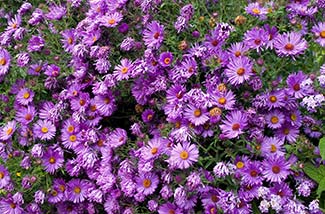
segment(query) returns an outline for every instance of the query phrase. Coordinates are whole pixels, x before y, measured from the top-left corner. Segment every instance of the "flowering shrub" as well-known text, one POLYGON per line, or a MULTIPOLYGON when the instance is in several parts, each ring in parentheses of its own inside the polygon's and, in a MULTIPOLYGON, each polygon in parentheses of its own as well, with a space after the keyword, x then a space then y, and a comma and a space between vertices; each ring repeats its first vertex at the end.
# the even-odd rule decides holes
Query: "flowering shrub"
POLYGON ((325 0, 260 1, 256 2, 216 0, 197 1, 155 0, 91 0, 43 1, 33 0, 29 3, 5 2, 0 7, 0 89, 1 93, 0 108, 0 213, 157 213, 161 214, 216 213, 321 213, 325 206, 325 161, 325 104, 324 92, 325 84, 325 0))

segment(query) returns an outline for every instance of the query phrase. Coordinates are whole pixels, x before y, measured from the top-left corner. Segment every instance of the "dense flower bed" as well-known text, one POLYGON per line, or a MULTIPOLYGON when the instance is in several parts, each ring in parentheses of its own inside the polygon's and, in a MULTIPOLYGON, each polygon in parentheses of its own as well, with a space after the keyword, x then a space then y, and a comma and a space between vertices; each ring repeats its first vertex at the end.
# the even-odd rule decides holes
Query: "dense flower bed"
POLYGON ((325 0, 258 1, 202 0, 82 0, 50 1, 33 0, 19 5, 16 1, 3 2, 0 9, 0 157, 0 213, 157 213, 161 214, 218 213, 321 213, 325 205, 325 168, 323 160, 325 156, 325 96, 325 0))

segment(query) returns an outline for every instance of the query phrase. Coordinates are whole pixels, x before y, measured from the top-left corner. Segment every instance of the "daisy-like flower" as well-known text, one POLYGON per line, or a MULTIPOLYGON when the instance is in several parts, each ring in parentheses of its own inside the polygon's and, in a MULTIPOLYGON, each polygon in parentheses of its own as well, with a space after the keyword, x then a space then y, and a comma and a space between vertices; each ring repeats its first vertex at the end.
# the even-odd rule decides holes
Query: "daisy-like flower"
POLYGON ((109 146, 112 148, 116 148, 126 143, 127 139, 127 133, 124 129, 118 128, 111 132, 110 135, 108 137, 109 146))
POLYGON ((256 27, 246 32, 244 36, 245 37, 244 40, 245 45, 249 48, 256 49, 258 53, 260 51, 261 51, 263 47, 267 44, 269 36, 268 31, 267 33, 265 29, 257 27, 256 27))
POLYGON ((275 108, 279 108, 284 106, 285 104, 284 99, 285 101, 285 93, 281 90, 277 90, 279 91, 274 91, 267 93, 265 97, 266 99, 266 104, 269 109, 275 108))
POLYGON ((301 71, 297 72, 299 73, 294 73, 289 75, 286 81, 287 84, 289 89, 288 92, 288 94, 293 96, 296 98, 301 98, 305 97, 310 94, 311 91, 312 93, 312 86, 308 85, 303 85, 304 82, 307 81, 307 76, 301 71))
POLYGON ((36 116, 36 111, 34 106, 29 106, 25 107, 21 107, 16 113, 16 120, 24 125, 26 125, 33 121, 35 114, 36 116))
POLYGON ((169 140, 158 137, 149 140, 148 145, 141 149, 141 156, 144 160, 148 160, 158 158, 160 154, 164 153, 164 152, 166 149, 168 142, 168 141, 169 140))
POLYGON ((55 77, 59 76, 60 72, 60 67, 56 66, 58 65, 52 64, 50 65, 48 65, 44 73, 45 74, 50 77, 55 77))
POLYGON ((242 111, 232 111, 227 115, 226 120, 221 121, 224 123, 220 126, 220 127, 225 137, 230 139, 235 138, 241 134, 242 134, 247 125, 247 116, 246 114, 241 112, 242 111))
POLYGON ((6 49, 0 48, 0 76, 2 76, 6 74, 9 70, 9 69, 11 58, 9 53, 6 49))
POLYGON ((2 165, 0 165, 0 189, 2 189, 6 187, 7 187, 10 182, 10 176, 8 170, 2 165))
POLYGON ((122 14, 118 12, 114 12, 114 13, 104 16, 101 19, 101 24, 104 26, 109 27, 113 27, 117 26, 119 22, 123 19, 123 15, 122 14))
POLYGON ((172 148, 171 153, 169 158, 167 161, 170 165, 172 168, 185 169, 190 167, 193 163, 197 162, 199 156, 199 152, 196 146, 187 142, 183 142, 185 143, 179 143, 177 144, 172 148))
POLYGON ((246 13, 256 17, 258 17, 262 19, 265 19, 268 12, 266 8, 260 6, 258 2, 256 2, 252 3, 248 4, 248 5, 245 9, 246 13))
POLYGON ((266 123, 269 128, 274 129, 280 128, 283 123, 284 123, 285 119, 284 114, 278 110, 274 110, 270 112, 265 116, 266 123))
POLYGON ((113 95, 111 91, 107 91, 109 92, 104 95, 99 95, 94 97, 94 105, 92 106, 96 106, 96 108, 101 116, 111 116, 114 111, 116 107, 115 102, 114 96, 113 95))
POLYGON ((43 63, 41 62, 37 64, 34 64, 30 65, 30 66, 27 72, 28 72, 29 75, 39 76, 41 73, 41 71, 43 71, 45 65, 41 64, 43 63))
POLYGON ((57 148, 53 149, 54 148, 48 148, 48 149, 45 153, 42 158, 42 164, 45 170, 51 174, 52 174, 58 169, 63 166, 64 161, 63 152, 62 150, 57 148))
POLYGON ((241 43, 232 43, 229 49, 228 50, 229 56, 233 58, 240 57, 242 57, 246 55, 246 54, 249 50, 249 49, 245 44, 244 42, 239 42, 241 43))
POLYGON ((33 133, 35 137, 40 139, 43 140, 48 140, 52 139, 55 135, 56 131, 56 127, 50 121, 46 120, 38 120, 34 125, 33 129, 33 133))
POLYGON ((74 203, 79 203, 85 201, 88 195, 88 189, 90 186, 87 180, 75 179, 73 179, 69 181, 67 185, 69 187, 67 188, 68 194, 68 199, 74 203))
POLYGON ((134 69, 133 62, 127 59, 122 59, 121 62, 121 64, 116 66, 114 71, 113 74, 116 80, 119 81, 126 79, 130 79, 129 78, 132 73, 134 69))
POLYGON ((168 52, 164 52, 160 54, 159 59, 159 64, 163 67, 169 67, 171 64, 173 60, 173 56, 172 53, 168 52))
POLYGON ((32 52, 35 51, 39 51, 44 47, 45 41, 41 36, 35 36, 33 35, 28 42, 28 48, 27 46, 28 51, 32 52))
POLYGON ((274 155, 275 156, 270 156, 262 162, 263 170, 263 175, 266 180, 272 182, 283 182, 287 177, 290 173, 290 163, 286 160, 284 156, 280 156, 274 155))
POLYGON ((258 161, 248 161, 245 170, 242 171, 242 181, 244 184, 253 186, 254 185, 261 185, 263 181, 261 163, 258 161))
POLYGON ((303 38, 302 37, 300 33, 294 32, 288 32, 290 33, 285 33, 277 36, 274 41, 274 47, 277 54, 281 57, 290 56, 294 57, 300 54, 301 54, 307 49, 308 45, 307 41, 303 38))
POLYGON ((157 22, 158 21, 153 21, 147 25, 147 27, 143 32, 143 38, 145 45, 149 48, 158 49, 161 45, 163 41, 164 37, 164 26, 157 22))
POLYGON ((316 40, 315 41, 323 47, 325 47, 325 22, 320 22, 313 26, 313 29, 312 27, 311 32, 313 32, 316 38, 316 40))
POLYGON ((22 214, 26 212, 19 206, 19 204, 15 202, 12 198, 8 198, 10 199, 1 199, 0 202, 0 212, 4 214, 22 214))
POLYGON ((282 146, 284 142, 285 141, 278 139, 280 138, 274 137, 265 137, 263 141, 261 146, 261 150, 263 155, 269 157, 267 156, 276 155, 280 156, 284 155, 283 149, 282 146))
POLYGON ((180 208, 179 209, 176 205, 169 202, 168 202, 164 204, 163 204, 159 207, 158 212, 160 214, 174 214, 172 213, 177 214, 175 213, 179 214, 183 214, 183 213, 180 208))
POLYGON ((225 71, 226 76, 228 77, 228 81, 233 85, 239 85, 248 80, 252 74, 252 63, 247 57, 243 57, 241 58, 235 58, 231 60, 230 61, 226 70, 225 71))
POLYGON ((19 104, 23 105, 27 105, 33 101, 34 93, 33 91, 27 88, 22 88, 18 93, 16 96, 16 99, 19 104))
POLYGON ((6 29, 8 31, 13 31, 11 30, 15 31, 18 30, 21 24, 22 20, 21 21, 21 16, 19 15, 15 15, 14 18, 13 18, 8 21, 8 25, 6 29))
POLYGON ((0 140, 7 140, 12 136, 16 129, 16 121, 12 121, 8 122, 1 130, 0 135, 0 140))
POLYGON ((282 127, 278 129, 276 133, 276 136, 282 140, 282 141, 286 140, 291 143, 297 142, 296 141, 299 135, 299 128, 297 126, 293 126, 289 123, 285 123, 281 126, 282 127))
POLYGON ((71 53, 73 49, 74 45, 76 41, 74 40, 76 40, 75 31, 74 29, 68 29, 64 31, 61 34, 63 38, 62 37, 61 41, 63 45, 64 50, 71 53))
POLYGON ((145 174, 140 174, 140 176, 136 178, 137 188, 137 192, 140 193, 141 193, 146 196, 147 195, 149 195, 153 193, 157 187, 159 183, 159 180, 157 175, 153 173, 143 173, 145 174))
POLYGON ((151 109, 146 109, 142 114, 141 116, 143 121, 146 123, 151 122, 154 118, 155 112, 151 109))
POLYGON ((177 84, 172 86, 165 92, 167 93, 166 96, 167 102, 172 103, 175 101, 178 102, 176 101, 181 101, 186 91, 185 87, 182 85, 177 84))
POLYGON ((227 110, 232 110, 236 100, 234 95, 232 91, 230 90, 226 91, 228 92, 222 93, 217 93, 214 97, 216 103, 215 103, 218 107, 223 108, 227 110))
POLYGON ((187 119, 196 126, 202 125, 205 123, 209 120, 208 111, 204 108, 200 108, 196 107, 193 105, 188 105, 186 109, 185 110, 184 117, 187 119))

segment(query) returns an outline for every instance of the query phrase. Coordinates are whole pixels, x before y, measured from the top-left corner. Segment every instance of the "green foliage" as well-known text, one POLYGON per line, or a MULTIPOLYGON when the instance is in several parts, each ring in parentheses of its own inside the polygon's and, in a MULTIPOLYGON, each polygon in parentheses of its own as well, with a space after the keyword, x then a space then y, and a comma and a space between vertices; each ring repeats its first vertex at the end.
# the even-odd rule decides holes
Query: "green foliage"
POLYGON ((319 142, 319 146, 320 154, 322 158, 322 160, 325 160, 325 137, 324 137, 322 138, 321 138, 319 142))

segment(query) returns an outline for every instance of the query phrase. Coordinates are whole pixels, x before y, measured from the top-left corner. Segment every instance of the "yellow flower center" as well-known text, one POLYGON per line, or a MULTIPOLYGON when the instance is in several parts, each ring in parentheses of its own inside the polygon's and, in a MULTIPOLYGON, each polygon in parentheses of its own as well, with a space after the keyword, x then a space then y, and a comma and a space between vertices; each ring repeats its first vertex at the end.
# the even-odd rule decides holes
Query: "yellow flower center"
POLYGON ((0 61, 0 65, 3 66, 6 64, 6 59, 5 58, 1 58, 0 61))
POLYGON ((196 117, 200 117, 201 115, 202 114, 200 109, 196 109, 194 112, 194 116, 196 117))
POLYGON ((244 68, 240 68, 237 70, 237 74, 240 76, 244 75, 245 71, 245 69, 244 68))
POLYGON ((76 135, 71 135, 69 138, 69 139, 71 142, 75 142, 77 138, 76 135))
POLYGON ((182 122, 178 121, 175 123, 175 128, 179 129, 181 127, 181 123, 182 122))
POLYGON ((169 57, 167 57, 164 59, 164 63, 167 65, 170 64, 171 60, 169 57))
POLYGON ((48 132, 48 128, 46 127, 42 127, 41 130, 42 133, 47 133, 48 132))
POLYGON ((218 103, 222 105, 224 105, 226 102, 227 101, 225 97, 222 97, 218 99, 218 103))
POLYGON ((212 116, 217 116, 222 114, 222 110, 220 108, 216 107, 213 108, 209 111, 209 115, 212 116))
POLYGON ((0 174, 0 179, 3 179, 4 177, 4 172, 1 171, 0 174))
POLYGON ((53 157, 52 156, 49 160, 49 163, 54 164, 56 161, 57 160, 53 157))
POLYGON ((61 192, 65 192, 65 186, 64 185, 60 185, 59 188, 61 192))
POLYGON ((6 131, 7 136, 8 135, 12 134, 13 130, 12 126, 11 128, 10 126, 6 131))
POLYGON ((296 121, 297 119, 297 118, 296 114, 292 113, 290 116, 290 118, 292 121, 296 121))
POLYGON ((144 179, 143 182, 143 187, 148 188, 151 186, 151 180, 149 179, 144 179))
POLYGON ((275 153, 277 151, 277 147, 273 144, 271 146, 271 151, 270 149, 271 153, 275 153))
POLYGON ((154 115, 150 114, 147 116, 147 120, 149 121, 152 120, 153 116, 154 115))
POLYGON ((184 152, 183 150, 180 154, 180 158, 184 160, 188 159, 189 156, 188 152, 184 150, 184 152))
POLYGON ((278 123, 279 120, 277 116, 272 116, 271 119, 271 123, 274 124, 278 123))
POLYGON ((109 21, 108 19, 108 24, 112 25, 116 23, 116 20, 114 19, 110 19, 109 21))
POLYGON ((128 68, 127 67, 123 67, 121 70, 122 75, 123 74, 126 74, 128 72, 128 68))
POLYGON ((51 194, 53 195, 51 196, 55 196, 54 197, 58 195, 57 191, 56 190, 52 190, 51 194))
POLYGON ((69 125, 67 129, 68 132, 71 133, 73 132, 75 128, 74 127, 73 125, 69 125))
POLYGON ((158 148, 157 147, 153 147, 151 150, 151 154, 153 154, 153 155, 157 153, 158 152, 158 148))
POLYGON ((214 214, 215 212, 215 208, 213 206, 210 210, 210 214, 214 214))
POLYGON ((80 187, 76 187, 75 186, 74 191, 76 194, 80 194, 81 190, 81 188, 80 187))
POLYGON ((226 84, 222 83, 220 83, 219 85, 218 83, 217 89, 219 92, 223 92, 227 90, 226 84))
POLYGON ((320 32, 320 36, 321 38, 325 38, 325 30, 324 30, 320 32))
POLYGON ((68 40, 68 44, 70 44, 70 46, 73 42, 73 38, 69 37, 68 40))
POLYGON ((28 99, 30 97, 30 93, 29 92, 25 92, 23 95, 23 98, 28 99))
POLYGON ((269 99, 271 103, 275 103, 277 101, 277 97, 273 95, 269 97, 269 99))
POLYGON ((243 168, 245 164, 241 161, 239 161, 236 163, 236 167, 239 169, 243 168))
POLYGON ((260 14, 260 10, 258 8, 254 8, 253 7, 252 12, 257 15, 260 14))
POLYGON ((12 26, 12 28, 16 29, 17 27, 17 23, 13 23, 12 26))

